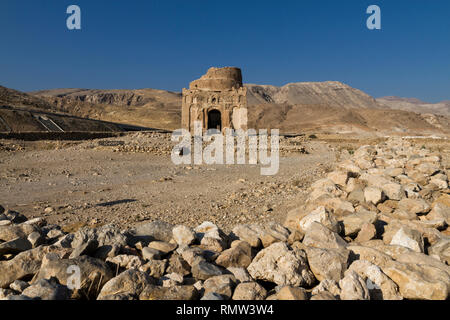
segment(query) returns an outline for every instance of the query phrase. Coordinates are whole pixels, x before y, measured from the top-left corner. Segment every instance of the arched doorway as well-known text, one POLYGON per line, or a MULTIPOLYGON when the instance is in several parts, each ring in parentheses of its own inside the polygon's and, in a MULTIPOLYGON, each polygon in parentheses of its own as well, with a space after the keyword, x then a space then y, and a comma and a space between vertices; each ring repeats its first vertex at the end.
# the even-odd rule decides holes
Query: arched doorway
POLYGON ((220 111, 214 109, 208 112, 208 128, 206 129, 216 129, 220 131, 221 131, 222 128, 221 115, 220 111))

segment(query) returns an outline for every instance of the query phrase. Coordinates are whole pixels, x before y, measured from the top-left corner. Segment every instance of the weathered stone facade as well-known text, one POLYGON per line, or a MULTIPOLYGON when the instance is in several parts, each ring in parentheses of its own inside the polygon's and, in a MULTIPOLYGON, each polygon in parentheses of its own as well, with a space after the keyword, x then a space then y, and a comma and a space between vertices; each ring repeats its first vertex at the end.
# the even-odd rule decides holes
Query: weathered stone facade
POLYGON ((224 68, 211 68, 199 79, 191 82, 189 89, 183 89, 182 108, 182 127, 193 133, 194 127, 194 121, 200 121, 204 132, 208 129, 218 129, 222 132, 226 128, 247 130, 247 88, 243 87, 241 69, 232 67, 226 67, 224 68))

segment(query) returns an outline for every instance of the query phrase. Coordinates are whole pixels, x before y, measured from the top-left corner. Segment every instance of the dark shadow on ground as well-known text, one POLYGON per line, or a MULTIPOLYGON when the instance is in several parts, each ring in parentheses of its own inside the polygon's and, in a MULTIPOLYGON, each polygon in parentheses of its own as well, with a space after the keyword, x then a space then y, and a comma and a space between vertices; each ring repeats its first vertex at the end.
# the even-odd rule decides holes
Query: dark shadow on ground
POLYGON ((106 207, 113 206, 119 204, 134 202, 138 201, 135 199, 122 199, 124 200, 119 200, 108 202, 100 203, 95 206, 106 207))

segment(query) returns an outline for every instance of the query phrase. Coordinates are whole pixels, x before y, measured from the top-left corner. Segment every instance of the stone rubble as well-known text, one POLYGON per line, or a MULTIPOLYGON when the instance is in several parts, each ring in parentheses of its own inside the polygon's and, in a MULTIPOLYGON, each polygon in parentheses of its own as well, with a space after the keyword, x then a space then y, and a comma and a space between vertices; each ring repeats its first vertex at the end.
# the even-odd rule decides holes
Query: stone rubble
POLYGON ((122 230, 113 224, 93 228, 85 227, 73 233, 65 234, 58 225, 47 225, 43 218, 29 220, 0 206, 0 298, 8 300, 46 300, 69 299, 112 300, 230 300, 392 300, 413 299, 445 300, 450 298, 450 208, 449 169, 442 164, 440 155, 400 138, 392 138, 378 145, 360 147, 351 157, 336 164, 336 170, 310 187, 308 199, 304 205, 288 213, 284 225, 269 223, 262 226, 251 224, 236 225, 228 235, 219 226, 207 221, 194 228, 157 221, 142 224, 129 230, 122 230), (73 286, 76 273, 68 272, 72 266, 79 267, 79 286, 73 286))

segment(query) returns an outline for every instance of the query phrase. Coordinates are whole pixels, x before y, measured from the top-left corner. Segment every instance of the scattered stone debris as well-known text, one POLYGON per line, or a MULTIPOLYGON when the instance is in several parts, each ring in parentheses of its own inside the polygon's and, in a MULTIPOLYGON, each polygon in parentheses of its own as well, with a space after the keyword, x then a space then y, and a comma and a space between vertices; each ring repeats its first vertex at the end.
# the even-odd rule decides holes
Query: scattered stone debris
POLYGON ((109 225, 93 228, 85 227, 73 233, 66 233, 56 225, 46 225, 44 218, 25 221, 16 214, 9 214, 0 206, 0 234, 0 279, 1 297, 8 300, 27 299, 54 299, 143 300, 151 299, 206 300, 274 300, 390 300, 413 299, 445 300, 449 298, 450 286, 450 191, 448 185, 448 168, 444 166, 440 155, 401 139, 391 139, 374 146, 364 146, 356 150, 351 157, 337 164, 336 170, 311 186, 305 206, 290 211, 284 224, 271 223, 261 226, 254 224, 238 224, 228 234, 213 222, 205 222, 195 228, 160 221, 146 222, 133 229, 123 230, 116 226, 109 225), (73 277, 66 271, 73 266, 81 268, 78 287, 73 287, 73 277))

